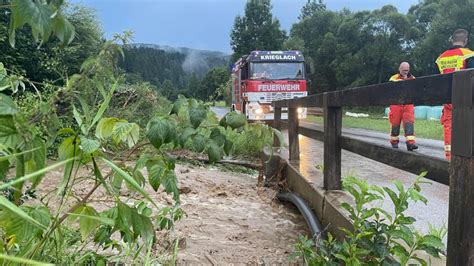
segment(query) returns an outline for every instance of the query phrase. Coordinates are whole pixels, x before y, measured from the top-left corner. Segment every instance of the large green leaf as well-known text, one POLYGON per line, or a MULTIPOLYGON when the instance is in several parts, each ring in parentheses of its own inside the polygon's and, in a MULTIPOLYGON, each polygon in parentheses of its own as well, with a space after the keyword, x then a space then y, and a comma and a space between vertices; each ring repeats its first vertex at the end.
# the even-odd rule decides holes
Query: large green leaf
POLYGON ((226 155, 230 156, 232 152, 232 150, 234 143, 231 141, 227 139, 225 141, 224 147, 224 151, 226 155))
MULTIPOLYGON (((39 228, 40 229, 45 230, 47 229, 47 225, 43 224, 42 221, 38 221, 38 220, 32 217, 21 208, 17 206, 3 196, 0 196, 0 204, 3 208, 2 212, 1 210, 2 215, 5 214, 5 210, 8 210, 10 213, 7 217, 10 216, 10 219, 2 219, 2 222, 9 222, 4 220, 12 220, 13 217, 18 217, 39 228)), ((18 232, 16 233, 20 233, 22 232, 18 232)))
POLYGON ((89 154, 93 153, 98 150, 100 146, 100 142, 96 140, 92 139, 84 138, 86 137, 81 137, 81 141, 79 146, 84 154, 89 154))
POLYGON ((179 144, 183 147, 184 147, 186 143, 195 132, 196 131, 192 128, 186 127, 183 131, 179 136, 178 138, 179 140, 179 144))
POLYGON ((70 136, 63 140, 63 141, 58 148, 58 151, 59 159, 63 160, 74 157, 79 155, 80 151, 79 147, 81 143, 81 139, 77 136, 70 136))
POLYGON ((176 134, 176 130, 174 126, 168 120, 161 118, 158 117, 151 119, 147 126, 147 131, 146 135, 154 147, 158 149, 165 143, 172 142, 176 134))
POLYGON ((209 160, 210 163, 214 163, 218 161, 222 158, 222 149, 213 141, 212 141, 208 144, 207 151, 207 152, 209 160))
POLYGON ((157 163, 148 167, 148 179, 150 184, 155 191, 158 191, 159 187, 161 184, 163 177, 166 173, 166 169, 164 165, 157 163))
POLYGON ((188 109, 190 121, 193 127, 196 128, 202 123, 207 116, 207 111, 204 107, 200 106, 196 107, 192 107, 188 109))
POLYGON ((226 139, 224 134, 222 134, 219 128, 213 128, 210 135, 210 139, 211 139, 219 146, 223 146, 225 143, 226 139))
POLYGON ((205 137, 204 136, 200 134, 195 134, 193 138, 193 149, 198 152, 202 152, 205 150, 207 141, 205 137))
POLYGON ((245 115, 234 112, 231 112, 226 115, 226 124, 232 128, 233 129, 239 128, 247 124, 247 120, 245 116, 245 115))
POLYGON ((17 108, 14 102, 11 97, 5 95, 1 93, 0 94, 0 116, 11 115, 13 115, 17 113, 17 108))
POLYGON ((85 240, 91 233, 93 231, 99 226, 100 222, 96 219, 90 218, 91 217, 97 217, 98 215, 97 211, 92 207, 86 205, 82 205, 74 211, 74 214, 78 214, 79 216, 79 228, 82 238, 82 240, 85 240))
POLYGON ((170 170, 168 170, 162 178, 162 181, 161 181, 167 193, 172 193, 173 195, 173 199, 176 201, 180 200, 179 199, 179 192, 177 178, 174 171, 170 170))
POLYGON ((119 121, 120 121, 120 119, 112 117, 108 118, 102 118, 99 122, 96 128, 96 137, 100 139, 106 139, 112 136, 115 124, 119 121))
POLYGON ((118 212, 116 226, 121 232, 125 233, 125 238, 129 241, 133 241, 139 236, 141 236, 147 245, 155 238, 155 231, 152 223, 149 217, 143 215, 138 212, 137 208, 133 208, 123 203, 118 203, 118 212))
POLYGON ((0 144, 7 147, 14 148, 15 148, 18 143, 19 139, 19 136, 12 116, 0 116, 0 144))
POLYGON ((59 6, 45 1, 17 0, 12 0, 12 4, 11 9, 12 13, 10 23, 10 44, 15 47, 15 30, 26 24, 28 24, 31 28, 34 39, 42 43, 48 40, 52 33, 64 44, 67 44, 71 42, 75 34, 73 25, 60 13, 59 6))
POLYGON ((172 109, 170 113, 171 116, 171 114, 175 114, 177 115, 182 107, 186 104, 186 100, 187 99, 179 97, 174 103, 172 109))
POLYGON ((115 143, 119 143, 121 141, 127 143, 130 149, 132 147, 137 143, 138 143, 139 137, 139 126, 135 123, 130 123, 124 120, 115 123, 112 135, 112 139, 113 139, 115 143))

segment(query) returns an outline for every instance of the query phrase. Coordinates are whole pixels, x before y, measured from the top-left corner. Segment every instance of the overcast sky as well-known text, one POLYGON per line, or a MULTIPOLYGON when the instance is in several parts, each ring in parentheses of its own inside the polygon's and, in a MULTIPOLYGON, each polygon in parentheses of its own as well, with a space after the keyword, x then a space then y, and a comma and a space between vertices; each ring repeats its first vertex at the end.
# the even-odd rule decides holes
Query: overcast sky
MULTIPOLYGON (((245 0, 70 0, 75 3, 81 3, 97 10, 98 17, 101 22, 107 37, 125 30, 134 30, 134 42, 147 43, 199 49, 220 51, 230 53, 229 36, 235 17, 244 13, 245 0)), ((406 13, 411 5, 416 4, 418 0, 397 1, 393 0, 326 0, 329 10, 339 10, 345 7, 354 10, 370 10, 379 8, 387 4, 391 4, 397 7, 400 12, 406 13)), ((302 7, 307 0, 273 0, 273 15, 279 19, 283 28, 289 30, 296 21, 302 7)))

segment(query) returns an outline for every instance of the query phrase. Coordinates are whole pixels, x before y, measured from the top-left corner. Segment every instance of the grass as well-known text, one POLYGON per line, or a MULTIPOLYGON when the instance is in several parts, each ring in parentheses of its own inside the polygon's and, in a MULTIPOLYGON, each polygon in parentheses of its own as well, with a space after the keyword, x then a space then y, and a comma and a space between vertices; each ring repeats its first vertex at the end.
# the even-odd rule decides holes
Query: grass
MULTIPOLYGON (((342 120, 343 127, 348 128, 358 128, 372 130, 381 132, 385 132, 389 135, 390 129, 390 125, 388 119, 380 117, 370 118, 358 118, 343 116, 343 122, 342 120)), ((439 140, 443 140, 443 128, 439 121, 421 120, 415 120, 415 132, 416 136, 422 138, 439 140)), ((315 122, 323 125, 323 117, 309 115, 305 120, 309 122, 315 122)), ((403 134, 403 130, 401 130, 401 135, 403 134)))
POLYGON ((215 101, 211 102, 211 105, 217 107, 228 107, 228 105, 226 105, 226 102, 222 100, 223 101, 215 101))

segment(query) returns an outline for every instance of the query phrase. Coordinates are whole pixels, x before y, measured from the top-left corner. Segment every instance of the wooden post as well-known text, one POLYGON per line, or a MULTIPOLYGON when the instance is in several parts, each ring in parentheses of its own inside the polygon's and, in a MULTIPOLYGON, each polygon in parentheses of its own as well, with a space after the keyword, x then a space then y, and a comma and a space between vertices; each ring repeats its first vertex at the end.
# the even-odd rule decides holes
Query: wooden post
POLYGON ((299 140, 298 138, 299 134, 298 130, 299 126, 299 120, 298 115, 297 108, 293 107, 289 107, 288 110, 288 127, 289 149, 289 159, 292 160, 299 160, 299 140))
POLYGON ((474 159, 474 71, 462 71, 453 74, 452 91, 453 114, 452 127, 452 155, 450 171, 448 232, 447 265, 451 266, 464 265, 474 265, 474 159))
MULTIPOLYGON (((277 130, 281 131, 281 116, 282 108, 280 107, 275 107, 274 110, 274 115, 273 128, 275 128, 277 130)), ((273 145, 273 147, 280 147, 281 145, 281 143, 279 143, 278 137, 274 136, 273 145)))
POLYGON ((323 100, 324 108, 324 189, 329 190, 341 190, 341 142, 342 118, 342 108, 339 106, 331 106, 328 102, 328 96, 326 93, 323 100))

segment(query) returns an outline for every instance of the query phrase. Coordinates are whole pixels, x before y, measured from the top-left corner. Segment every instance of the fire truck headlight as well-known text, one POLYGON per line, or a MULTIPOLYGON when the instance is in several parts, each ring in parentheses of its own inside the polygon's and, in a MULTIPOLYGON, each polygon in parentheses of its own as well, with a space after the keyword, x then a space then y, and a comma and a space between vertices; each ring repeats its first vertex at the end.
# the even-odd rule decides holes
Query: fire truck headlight
POLYGON ((263 110, 262 109, 258 109, 254 111, 256 112, 254 113, 259 114, 263 114, 263 110))
POLYGON ((303 108, 297 108, 297 110, 298 114, 304 113, 303 112, 303 108))

